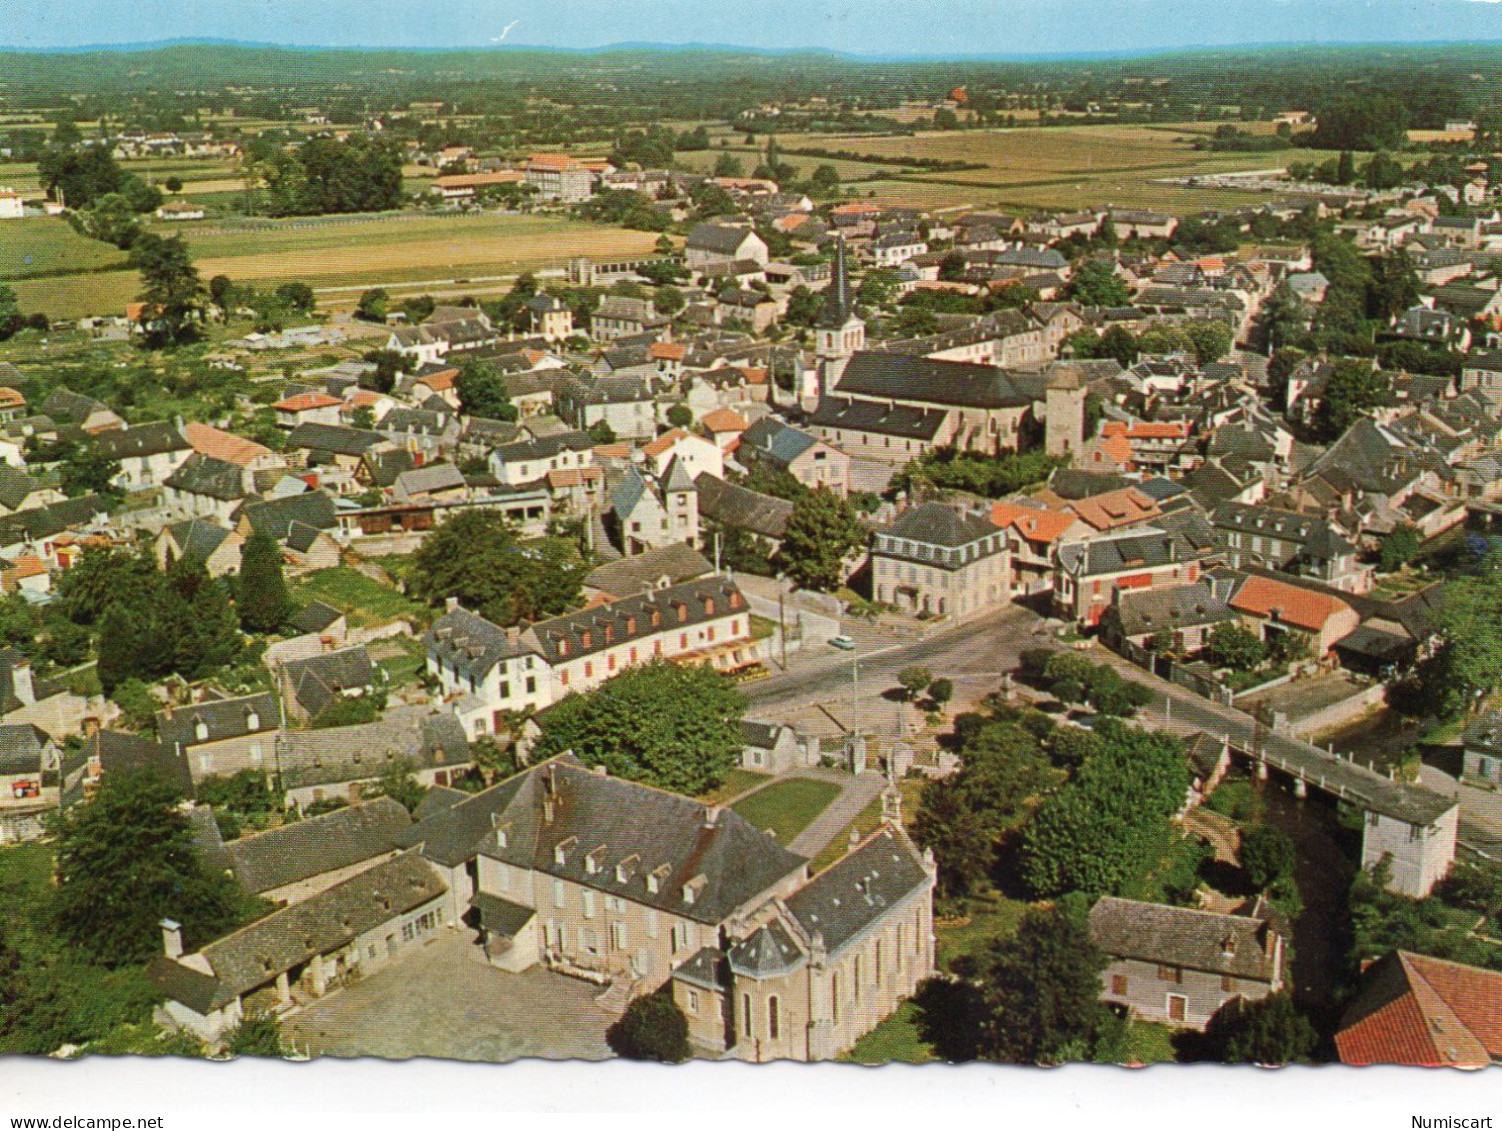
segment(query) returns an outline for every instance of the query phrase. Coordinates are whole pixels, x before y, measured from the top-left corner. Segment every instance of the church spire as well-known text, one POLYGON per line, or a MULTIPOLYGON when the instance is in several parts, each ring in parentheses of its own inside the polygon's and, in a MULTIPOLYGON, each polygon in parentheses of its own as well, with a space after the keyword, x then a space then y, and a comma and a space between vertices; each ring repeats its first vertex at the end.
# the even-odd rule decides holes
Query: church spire
POLYGON ((846 250, 843 236, 837 236, 836 255, 833 275, 819 319, 819 327, 837 329, 844 326, 854 314, 853 297, 851 293, 845 255, 846 250))

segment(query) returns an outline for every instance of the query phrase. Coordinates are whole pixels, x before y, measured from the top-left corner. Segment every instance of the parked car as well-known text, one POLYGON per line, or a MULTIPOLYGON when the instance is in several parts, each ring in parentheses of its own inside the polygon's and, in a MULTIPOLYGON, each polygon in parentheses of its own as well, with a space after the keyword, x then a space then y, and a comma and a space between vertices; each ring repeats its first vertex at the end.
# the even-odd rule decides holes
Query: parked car
POLYGON ((847 635, 842 634, 834 637, 829 640, 829 644, 836 648, 847 651, 851 651, 856 648, 856 644, 855 640, 847 635))

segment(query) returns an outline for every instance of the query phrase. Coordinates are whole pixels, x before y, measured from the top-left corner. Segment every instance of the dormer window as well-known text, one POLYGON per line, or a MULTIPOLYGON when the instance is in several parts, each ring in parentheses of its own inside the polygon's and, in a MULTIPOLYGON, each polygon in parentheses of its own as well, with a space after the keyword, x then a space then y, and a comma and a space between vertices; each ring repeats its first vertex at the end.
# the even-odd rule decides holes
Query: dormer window
POLYGON ((626 632, 628 636, 636 634, 637 629, 637 623, 635 615, 629 615, 626 619, 626 632))
POLYGON ((253 708, 246 713, 246 726, 249 731, 255 731, 260 729, 260 719, 258 714, 253 708))
POLYGON ((570 852, 577 844, 577 837, 570 837, 556 844, 554 851, 554 858, 555 864, 562 865, 566 864, 570 852))
POLYGON ((661 613, 659 609, 653 608, 650 614, 650 623, 652 627, 659 627, 661 623, 661 613))
POLYGON ((209 737, 209 729, 207 724, 203 719, 199 719, 195 724, 194 733, 198 742, 207 741, 209 737))
POLYGON ((605 852, 605 846, 601 845, 592 850, 585 855, 585 869, 588 874, 593 875, 599 872, 602 859, 605 852))
POLYGON ((607 645, 613 642, 613 625, 607 624, 604 628, 604 641, 607 645))
POLYGON ((729 597, 729 604, 732 609, 740 609, 742 602, 742 598, 739 591, 732 591, 729 597))
POLYGON ((566 657, 569 653, 569 642, 565 639, 563 639, 558 642, 557 652, 560 657, 566 657))
POLYGON ((647 892, 655 894, 660 892, 662 882, 670 875, 671 867, 667 864, 662 864, 646 877, 647 892))
POLYGON ((592 634, 589 630, 585 630, 581 635, 581 644, 583 648, 588 649, 592 646, 592 634))
POLYGON ((640 858, 634 854, 617 863, 615 870, 615 877, 618 884, 628 884, 634 874, 640 858))
POLYGON ((705 615, 713 615, 715 611, 715 603, 713 597, 707 596, 702 598, 705 615))
POLYGON ((681 623, 685 623, 688 617, 688 606, 684 603, 678 603, 676 606, 678 621, 681 623))
POLYGON ((708 882, 701 873, 682 886, 682 900, 685 905, 693 905, 708 882))

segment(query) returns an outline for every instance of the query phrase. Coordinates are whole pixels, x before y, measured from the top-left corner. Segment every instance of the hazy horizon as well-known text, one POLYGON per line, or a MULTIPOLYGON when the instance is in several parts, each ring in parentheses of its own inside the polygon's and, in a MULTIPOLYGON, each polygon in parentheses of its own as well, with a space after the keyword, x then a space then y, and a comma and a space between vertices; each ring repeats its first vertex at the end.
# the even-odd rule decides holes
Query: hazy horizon
POLYGON ((591 51, 615 47, 722 48, 773 51, 821 50, 877 58, 959 58, 1134 54, 1208 48, 1468 42, 1502 40, 1502 4, 1473 0, 1121 0, 1108 5, 1102 0, 895 0, 877 6, 846 0, 750 0, 729 13, 699 0, 562 0, 544 13, 520 0, 455 0, 415 21, 410 6, 391 0, 268 0, 252 5, 239 0, 140 0, 128 6, 79 0, 39 21, 0 14, 0 48, 33 51, 142 49, 194 42, 309 49, 470 50, 496 47, 591 51))

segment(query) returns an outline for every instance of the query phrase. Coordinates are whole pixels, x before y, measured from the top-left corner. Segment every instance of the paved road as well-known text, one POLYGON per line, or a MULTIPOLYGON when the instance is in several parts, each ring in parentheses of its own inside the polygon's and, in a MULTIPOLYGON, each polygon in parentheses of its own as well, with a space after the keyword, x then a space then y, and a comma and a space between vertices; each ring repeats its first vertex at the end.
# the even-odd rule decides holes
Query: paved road
POLYGON ((744 691, 752 703, 752 714, 775 707, 808 706, 850 698, 857 678, 864 693, 896 685, 896 672, 918 663, 949 679, 993 678, 998 682, 1002 673, 1016 667, 1021 651, 1038 645, 1042 638, 1033 634, 1044 622, 1022 606, 1010 605, 995 612, 907 643, 859 642, 854 652, 842 652, 826 646, 828 654, 797 658, 789 671, 746 685, 744 691))

